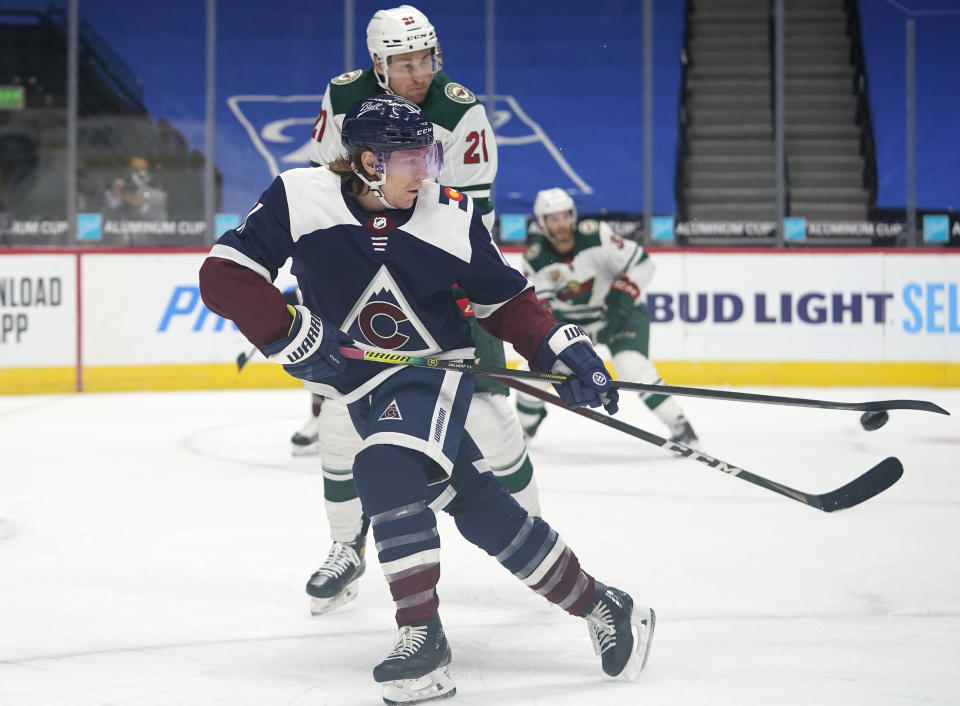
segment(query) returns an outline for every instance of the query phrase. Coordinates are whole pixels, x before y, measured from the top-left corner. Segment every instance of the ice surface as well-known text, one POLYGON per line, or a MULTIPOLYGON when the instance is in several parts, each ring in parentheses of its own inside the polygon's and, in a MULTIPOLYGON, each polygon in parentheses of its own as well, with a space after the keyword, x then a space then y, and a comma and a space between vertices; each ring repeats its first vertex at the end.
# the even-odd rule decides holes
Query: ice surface
MULTIPOLYGON (((816 493, 840 486, 890 454, 902 459, 906 476, 890 490, 856 508, 830 516, 554 407, 531 446, 545 516, 578 553, 585 569, 657 609, 657 630, 647 671, 631 685, 604 678, 584 625, 526 589, 485 554, 460 539, 448 517, 442 517, 441 612, 454 654, 455 704, 658 705, 833 704, 874 706, 960 703, 960 468, 960 417, 895 411, 886 427, 870 434, 861 430, 855 413, 688 399, 682 401, 708 453, 759 474, 816 493)), ((310 618, 303 584, 329 549, 318 459, 289 457, 288 440, 309 412, 308 394, 288 390, 0 397, 0 656, 1 706, 248 706, 382 703, 370 671, 391 647, 394 629, 389 595, 374 558, 355 602, 323 617, 310 618)), ((854 401, 905 397, 928 399, 960 414, 960 390, 750 388, 754 391, 854 401)), ((662 435, 663 428, 635 399, 627 399, 621 418, 662 435)))

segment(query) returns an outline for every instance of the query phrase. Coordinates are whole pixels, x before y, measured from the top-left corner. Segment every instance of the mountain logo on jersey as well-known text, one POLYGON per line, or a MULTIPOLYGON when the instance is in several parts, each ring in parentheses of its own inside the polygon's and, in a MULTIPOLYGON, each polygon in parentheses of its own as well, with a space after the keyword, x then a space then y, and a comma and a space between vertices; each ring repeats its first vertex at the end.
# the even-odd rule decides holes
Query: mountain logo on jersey
POLYGON ((393 420, 402 421, 403 419, 397 403, 394 398, 377 420, 379 421, 388 420, 393 420))
POLYGON ((400 350, 412 354, 426 354, 438 352, 439 347, 407 301, 398 285, 389 272, 386 266, 382 266, 361 295, 340 328, 362 343, 384 350, 400 350))
POLYGON ((360 77, 363 72, 362 68, 344 73, 332 79, 331 78, 331 83, 337 85, 345 85, 354 82, 360 77))
POLYGON ((476 102, 476 96, 470 90, 458 83, 454 82, 450 82, 445 85, 444 91, 446 96, 455 102, 463 104, 470 104, 476 102))

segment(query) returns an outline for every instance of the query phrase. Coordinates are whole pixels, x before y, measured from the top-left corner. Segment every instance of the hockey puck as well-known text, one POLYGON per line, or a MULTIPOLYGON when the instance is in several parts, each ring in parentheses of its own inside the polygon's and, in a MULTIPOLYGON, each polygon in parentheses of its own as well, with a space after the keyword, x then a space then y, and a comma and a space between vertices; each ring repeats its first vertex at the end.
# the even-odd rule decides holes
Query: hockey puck
POLYGON ((869 431, 874 431, 884 426, 889 420, 889 416, 888 412, 884 410, 878 411, 870 411, 864 412, 860 419, 860 423, 864 430, 869 431))

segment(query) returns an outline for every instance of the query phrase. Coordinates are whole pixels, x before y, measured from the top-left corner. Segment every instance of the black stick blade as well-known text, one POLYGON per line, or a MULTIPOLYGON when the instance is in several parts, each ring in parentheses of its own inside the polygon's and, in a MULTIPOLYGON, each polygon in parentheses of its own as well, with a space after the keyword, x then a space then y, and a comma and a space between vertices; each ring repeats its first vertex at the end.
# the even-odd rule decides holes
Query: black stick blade
POLYGON ((242 370, 249 358, 245 353, 241 352, 237 357, 236 361, 238 372, 242 370))
POLYGON ((950 416, 950 412, 936 404, 928 401, 918 400, 887 400, 883 401, 877 401, 857 404, 856 410, 862 409, 866 411, 907 410, 927 411, 944 415, 950 416))
POLYGON ((895 457, 888 457, 872 468, 849 483, 833 491, 815 497, 816 501, 815 506, 826 512, 832 512, 849 508, 857 505, 877 495, 893 485, 902 477, 904 470, 900 461, 895 457))

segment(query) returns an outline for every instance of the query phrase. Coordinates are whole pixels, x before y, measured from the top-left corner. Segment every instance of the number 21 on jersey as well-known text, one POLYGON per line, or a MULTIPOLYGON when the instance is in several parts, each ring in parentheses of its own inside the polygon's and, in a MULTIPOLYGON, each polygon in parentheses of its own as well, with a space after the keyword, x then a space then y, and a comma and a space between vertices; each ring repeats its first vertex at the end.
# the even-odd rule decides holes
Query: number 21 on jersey
POLYGON ((313 126, 312 137, 315 141, 319 142, 321 141, 325 130, 327 118, 327 114, 325 110, 321 110, 319 115, 313 126))
POLYGON ((470 143, 468 148, 464 154, 464 164, 475 164, 481 162, 481 153, 477 151, 479 147, 482 153, 482 162, 488 162, 488 156, 486 144, 485 129, 479 132, 475 131, 469 133, 466 137, 467 142, 470 143))

